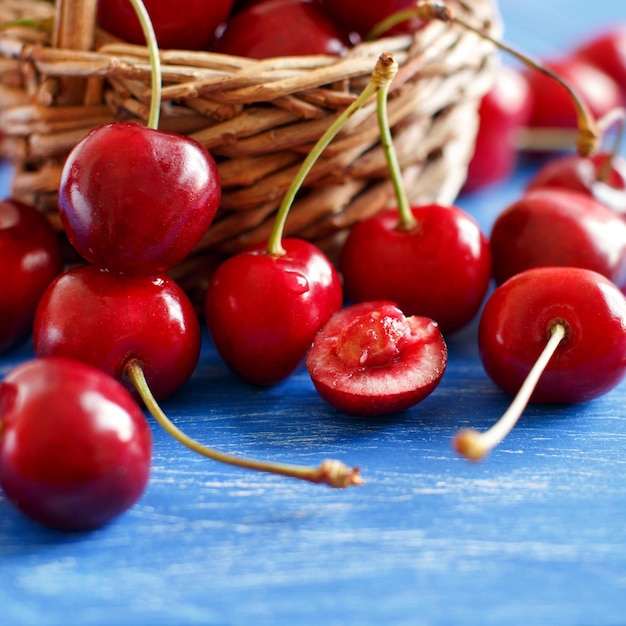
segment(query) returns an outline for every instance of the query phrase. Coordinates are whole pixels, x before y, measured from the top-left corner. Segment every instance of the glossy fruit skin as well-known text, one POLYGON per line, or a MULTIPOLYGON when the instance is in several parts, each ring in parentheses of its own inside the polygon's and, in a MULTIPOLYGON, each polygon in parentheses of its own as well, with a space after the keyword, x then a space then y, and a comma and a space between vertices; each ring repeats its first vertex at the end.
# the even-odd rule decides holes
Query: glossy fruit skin
POLYGON ((554 321, 566 322, 567 334, 548 364, 531 398, 533 403, 575 403, 587 401, 606 393, 622 381, 626 373, 626 300, 618 288, 603 276, 587 269, 566 267, 547 267, 531 269, 516 275, 495 290, 486 303, 479 324, 479 354, 485 370, 494 383, 510 394, 516 393, 547 342, 554 321))
POLYGON ((63 262, 61 248, 57 234, 43 214, 33 207, 13 199, 5 199, 0 202, 0 353, 7 351, 23 340, 31 333, 35 310, 41 296, 47 287, 63 268, 63 262))
POLYGON ((7 375, 0 385, 0 485, 5 494, 26 516, 43 525, 62 530, 90 530, 106 524, 132 506, 141 496, 149 479, 152 445, 150 429, 143 413, 128 393, 118 382, 95 368, 66 359, 33 359, 20 365, 7 375))
POLYGON ((213 157, 198 143, 184 136, 152 129, 133 122, 116 122, 95 128, 72 150, 63 168, 59 191, 59 214, 69 240, 83 258, 94 264, 112 271, 136 275, 161 274, 180 262, 193 250, 212 222, 218 208, 221 192, 218 170, 213 157))
POLYGON ((431 204, 411 207, 418 226, 409 231, 398 230, 398 214, 395 209, 385 210, 353 226, 340 253, 339 267, 344 279, 344 290, 348 301, 353 303, 378 300, 394 301, 406 316, 416 315, 430 318, 436 321, 444 335, 460 330, 474 318, 485 297, 491 277, 491 259, 488 241, 475 220, 458 207, 431 204))
POLYGON ((201 339, 200 325, 194 307, 179 286, 166 276, 155 277, 118 275, 87 265, 66 272, 56 279, 44 294, 36 313, 33 336, 35 353, 38 357, 59 356, 84 362, 99 368, 120 381, 136 396, 133 385, 125 379, 125 368, 130 359, 137 358, 142 364, 148 384, 156 399, 162 399, 177 391, 188 379, 198 362, 201 339))
MULTIPOLYGON (((323 4, 330 16, 347 31, 354 31, 362 38, 366 37, 375 26, 385 18, 401 10, 415 6, 415 0, 382 0, 366 2, 359 0, 323 0, 323 4)), ((424 22, 415 18, 397 25, 384 34, 391 35, 405 33, 412 33, 418 30, 423 26, 424 22)))
MULTIPOLYGON (((162 49, 205 50, 213 39, 216 30, 229 16, 233 7, 233 0, 170 0, 143 0, 145 6, 155 31, 158 45, 162 49)), ((129 0, 98 0, 97 13, 99 25, 106 30, 129 43, 144 44, 145 40, 139 21, 129 0)))
POLYGON ((598 201, 622 216, 626 216, 626 159, 618 155, 612 155, 605 153, 598 153, 589 157, 582 157, 577 154, 566 154, 552 158, 540 167, 527 186, 526 190, 532 190, 544 187, 563 188, 573 190, 590 195, 598 201), (601 173, 610 158, 610 168, 607 176, 600 180, 601 173))
POLYGON ((258 59, 263 59, 272 57, 323 54, 342 56, 347 50, 349 42, 328 16, 318 2, 307 0, 266 0, 249 6, 233 16, 228 22, 224 31, 214 44, 213 49, 219 53, 258 59))
POLYGON ((379 416, 404 411, 426 398, 438 385, 446 369, 448 352, 445 341, 436 323, 427 318, 413 316, 406 318, 400 309, 387 300, 361 303, 346 307, 332 316, 317 334, 306 358, 306 365, 315 387, 322 398, 337 410, 348 414, 364 416, 379 416))
POLYGON ((297 238, 285 238, 282 243, 287 254, 277 257, 268 255, 264 244, 233 256, 221 264, 213 275, 206 294, 205 307, 206 322, 217 351, 230 368, 246 381, 261 386, 274 385, 286 379, 301 365, 317 331, 342 306, 343 296, 340 278, 336 270, 324 254, 313 244, 297 238))
POLYGON ((463 187, 463 192, 471 192, 505 179, 513 173, 518 161, 518 152, 515 140, 516 132, 528 122, 532 107, 531 92, 525 75, 512 67, 502 65, 499 69, 495 84, 482 99, 479 108, 479 123, 473 156, 468 165, 467 177, 463 187))
POLYGON ((502 212, 494 222, 490 236, 490 243, 493 261, 493 272, 497 285, 526 269, 544 266, 568 266, 581 267, 593 270, 607 277, 621 289, 626 289, 626 223, 615 213, 586 194, 563 189, 541 188, 528 192, 502 212))
MULTIPOLYGON (((567 81, 585 102, 597 120, 613 109, 622 105, 622 97, 620 89, 612 78, 580 57, 568 57, 568 58, 545 62, 546 66, 567 81)), ((577 116, 571 96, 563 86, 540 71, 528 70, 525 74, 531 90, 533 104, 528 123, 530 127, 560 127, 577 128, 577 116)))

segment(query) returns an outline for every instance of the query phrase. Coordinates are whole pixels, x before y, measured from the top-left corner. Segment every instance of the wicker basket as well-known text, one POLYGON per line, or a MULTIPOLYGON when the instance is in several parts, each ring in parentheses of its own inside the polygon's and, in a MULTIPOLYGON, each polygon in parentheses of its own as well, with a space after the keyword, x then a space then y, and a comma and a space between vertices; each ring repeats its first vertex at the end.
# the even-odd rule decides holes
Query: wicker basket
MULTIPOLYGON (((219 214, 190 263, 204 256, 227 256, 268 237, 273 215, 305 154, 337 115, 354 99, 369 79, 378 56, 384 51, 392 52, 400 66, 390 94, 389 112, 396 146, 411 201, 452 202, 463 184, 476 133, 478 101, 492 83, 496 61, 493 45, 455 25, 432 21, 413 37, 398 36, 355 46, 345 58, 321 56, 280 58, 261 61, 202 52, 162 50, 163 100, 160 127, 192 136, 209 149, 219 164, 223 193, 219 214)), ((31 28, 12 27, 0 33, 0 128, 3 156, 15 164, 14 195, 46 212, 58 229, 57 188, 63 162, 70 149, 94 126, 115 119, 147 120, 150 91, 150 70, 146 48, 117 41, 95 25, 96 0, 57 0, 56 6, 40 0, 0 0, 0 21, 33 16, 54 18, 52 34, 31 28)), ((326 151, 309 176, 289 216, 286 232, 307 238, 329 252, 336 251, 350 225, 395 201, 379 140, 374 101, 358 112, 326 151)), ((500 20, 492 0, 449 1, 452 11, 493 34, 499 32, 500 20)))

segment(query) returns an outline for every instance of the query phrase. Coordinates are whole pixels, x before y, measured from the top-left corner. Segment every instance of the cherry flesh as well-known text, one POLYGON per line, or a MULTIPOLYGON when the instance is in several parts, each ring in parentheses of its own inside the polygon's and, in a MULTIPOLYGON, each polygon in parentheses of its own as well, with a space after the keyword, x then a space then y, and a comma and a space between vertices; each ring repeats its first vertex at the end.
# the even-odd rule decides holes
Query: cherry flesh
MULTIPOLYGON (((170 0, 142 0, 150 16, 160 49, 206 50, 212 40, 218 27, 227 19, 233 9, 233 0, 178 0, 174 3, 170 0)), ((97 13, 99 26, 127 42, 137 44, 145 44, 145 38, 137 16, 129 0, 98 0, 97 13)))
POLYGON ((44 291, 63 268, 62 252, 58 236, 44 215, 33 207, 13 199, 0 200, 0 316, 0 354, 15 346, 31 333, 36 307, 44 291))
POLYGON ((96 127, 71 152, 64 166, 59 191, 59 214, 70 242, 84 258, 94 264, 112 271, 136 275, 161 274, 180 262, 193 250, 211 223, 217 211, 221 192, 218 172, 214 159, 201 145, 189 138, 177 134, 164 132, 130 122, 118 122, 96 127))
POLYGON ((467 177, 463 187, 463 192, 471 192, 505 179, 512 174, 518 162, 518 149, 516 143, 517 132, 525 125, 528 120, 532 106, 530 89, 525 74, 512 67, 504 65, 498 70, 497 82, 482 99, 479 108, 479 123, 473 156, 468 165, 467 177))
POLYGON ((229 258, 218 267, 212 277, 206 294, 205 309, 206 322, 217 351, 231 369, 248 382, 259 385, 273 385, 287 378, 300 366, 316 332, 342 306, 343 296, 341 282, 336 270, 324 254, 313 244, 297 238, 287 238, 281 243, 286 253, 278 257, 268 254, 266 245, 258 246, 229 258))
POLYGON ((544 187, 565 188, 588 194, 622 216, 626 216, 626 161, 623 157, 602 152, 588 157, 582 157, 577 154, 566 154, 551 159, 540 167, 527 186, 527 190, 532 190, 544 187))
POLYGON ((88 363, 99 368, 121 381, 136 396, 135 388, 127 379, 125 369, 132 360, 140 361, 151 391, 157 399, 162 399, 177 391, 187 380, 198 362, 201 339, 200 325, 193 305, 174 281, 165 276, 135 276, 119 275, 88 265, 67 271, 57 278, 43 295, 36 314, 33 337, 35 353, 39 356, 60 356, 88 363))
POLYGON ((213 49, 218 52, 231 55, 260 59, 275 57, 319 54, 342 55, 346 52, 349 42, 326 14, 321 4, 308 0, 267 0, 249 6, 233 16, 228 22, 225 29, 215 43, 213 49))
POLYGON ((46 526, 64 530, 90 530, 104 525, 131 507, 143 493, 149 477, 152 445, 151 434, 145 416, 131 396, 117 381, 93 367, 66 359, 33 359, 20 365, 7 375, 0 385, 0 485, 7 497, 29 518, 46 526))
POLYGON ((528 270, 516 275, 495 290, 486 303, 479 324, 479 354, 486 372, 499 387, 511 394, 516 393, 547 341, 554 323, 562 323, 566 329, 566 334, 544 371, 531 397, 533 403, 571 403, 588 401, 607 392, 621 382, 626 373, 626 301, 622 292, 607 278, 588 269, 568 267, 546 267, 528 270))
POLYGON ((406 410, 428 396, 439 384, 447 365, 447 346, 436 323, 427 318, 414 316, 406 317, 398 307, 386 300, 351 305, 334 314, 316 335, 306 359, 307 368, 316 389, 322 398, 337 410, 349 414, 368 416, 384 415, 406 410))
POLYGON ((417 224, 409 230, 398 227, 398 212, 394 209, 385 210, 353 226, 340 253, 339 267, 344 279, 344 288, 347 299, 353 303, 378 300, 392 300, 408 316, 416 315, 430 318, 436 321, 444 335, 459 330, 474 318, 485 297, 491 277, 491 260, 488 241, 475 220, 458 207, 430 204, 410 207, 417 224))
POLYGON ((587 194, 563 189, 540 188, 526 193, 501 213, 493 224, 490 239, 493 262, 493 273, 497 284, 501 284, 510 277, 527 269, 544 266, 575 266, 593 270, 607 277, 620 288, 626 289, 626 224, 622 218, 587 194))

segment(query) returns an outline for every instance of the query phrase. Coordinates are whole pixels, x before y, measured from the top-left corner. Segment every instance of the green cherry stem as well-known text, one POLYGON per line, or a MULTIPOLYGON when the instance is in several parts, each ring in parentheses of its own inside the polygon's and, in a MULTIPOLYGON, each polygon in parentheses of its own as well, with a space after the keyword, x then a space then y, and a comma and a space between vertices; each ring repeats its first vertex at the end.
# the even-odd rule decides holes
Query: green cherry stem
POLYGON ((160 113, 162 84, 162 72, 158 45, 155 32, 148 12, 142 0, 130 0, 134 10, 139 20, 147 45, 151 69, 151 94, 150 109, 148 121, 148 127, 158 130, 160 113))
POLYGON ((549 361, 566 335, 566 326, 562 323, 557 323, 552 327, 550 337, 539 357, 531 369, 508 409, 492 427, 481 433, 472 428, 463 429, 456 434, 453 440, 453 447, 461 455, 472 461, 479 461, 502 441, 513 429, 527 405, 534 390, 549 361))
POLYGON ((130 360, 125 369, 125 374, 134 386, 149 412, 164 430, 177 441, 196 453, 215 461, 245 469, 275 474, 318 484, 325 484, 334 488, 345 488, 352 485, 360 485, 364 484, 359 472, 358 468, 351 468, 336 460, 329 459, 325 460, 317 467, 309 467, 267 462, 233 456, 203 445, 190 437, 173 424, 157 403, 146 381, 141 363, 137 360, 130 360))
MULTIPOLYGON (((399 229, 407 231, 412 230, 417 224, 410 205, 402 177, 401 169, 394 146, 388 116, 388 110, 387 106, 388 100, 389 84, 382 87, 377 94, 377 113, 381 143, 388 165, 392 182, 396 197, 399 219, 399 229)), ((397 72, 397 65, 394 73, 397 72)))
POLYGON ((278 257, 284 255, 285 251, 282 245, 282 239, 289 211, 306 177, 319 157, 352 115, 359 109, 375 94, 387 86, 393 79, 397 70, 397 66, 391 54, 383 53, 378 59, 370 80, 358 96, 327 129, 318 140, 306 157, 284 196, 277 213, 267 246, 267 254, 278 257))

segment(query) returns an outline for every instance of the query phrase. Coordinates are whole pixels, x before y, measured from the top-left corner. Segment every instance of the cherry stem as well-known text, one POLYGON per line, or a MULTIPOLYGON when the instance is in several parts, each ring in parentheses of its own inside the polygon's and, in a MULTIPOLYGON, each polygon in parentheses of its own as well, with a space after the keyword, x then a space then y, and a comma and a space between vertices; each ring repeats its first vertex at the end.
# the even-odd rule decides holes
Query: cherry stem
POLYGON ((149 55, 150 65, 152 70, 151 75, 151 96, 148 126, 154 129, 158 129, 160 113, 162 84, 162 72, 159 51, 155 32, 148 12, 142 0, 130 0, 134 10, 139 20, 146 42, 149 55))
MULTIPOLYGON (((396 197, 397 205, 399 216, 399 229, 409 231, 416 227, 417 222, 411 210, 411 208, 403 182, 401 169, 394 146, 389 122, 387 105, 390 82, 388 82, 377 92, 377 113, 380 132, 380 140, 388 165, 396 197)), ((394 65, 393 74, 397 74, 397 63, 393 61, 394 65)))
POLYGON ((180 443, 195 452, 210 459, 223 463, 246 469, 275 474, 319 484, 325 484, 334 488, 345 488, 351 485, 363 485, 363 480, 357 468, 351 468, 336 460, 326 459, 317 467, 308 467, 274 463, 243 458, 227 454, 201 444, 187 435, 172 423, 162 410, 155 399, 147 383, 141 362, 134 359, 129 361, 125 369, 125 374, 132 383, 139 394, 149 412, 164 430, 180 443))
POLYGON ((440 2, 424 2, 418 1, 414 7, 396 12, 380 22, 370 33, 366 39, 375 39, 397 24, 415 17, 422 20, 427 21, 436 19, 445 22, 453 22, 478 35, 514 57, 527 66, 543 73, 559 83, 567 90, 571 97, 577 113, 578 127, 577 150, 581 156, 588 156, 597 151, 600 141, 599 132, 594 119, 589 109, 570 85, 560 76, 539 62, 509 45, 496 39, 487 33, 453 14, 450 8, 440 2))
POLYGON ((464 429, 458 432, 453 439, 453 447, 460 454, 473 461, 479 461, 502 441, 513 429, 527 405, 534 390, 549 361, 566 334, 566 327, 561 323, 557 323, 552 327, 550 338, 537 360, 531 369, 508 409, 492 427, 481 433, 472 428, 464 429))
POLYGON ((378 59, 370 80, 359 95, 328 128, 318 140, 306 157, 287 191, 277 212, 272 231, 268 240, 267 253, 272 256, 283 256, 285 251, 282 245, 282 239, 289 211, 306 177, 322 153, 342 128, 351 116, 359 109, 375 94, 391 82, 397 71, 397 65, 390 53, 383 53, 378 59))
POLYGON ((34 18, 30 17, 28 18, 20 18, 4 22, 0 24, 0 30, 4 30, 15 27, 25 27, 46 33, 50 33, 53 31, 54 23, 54 18, 34 18))

